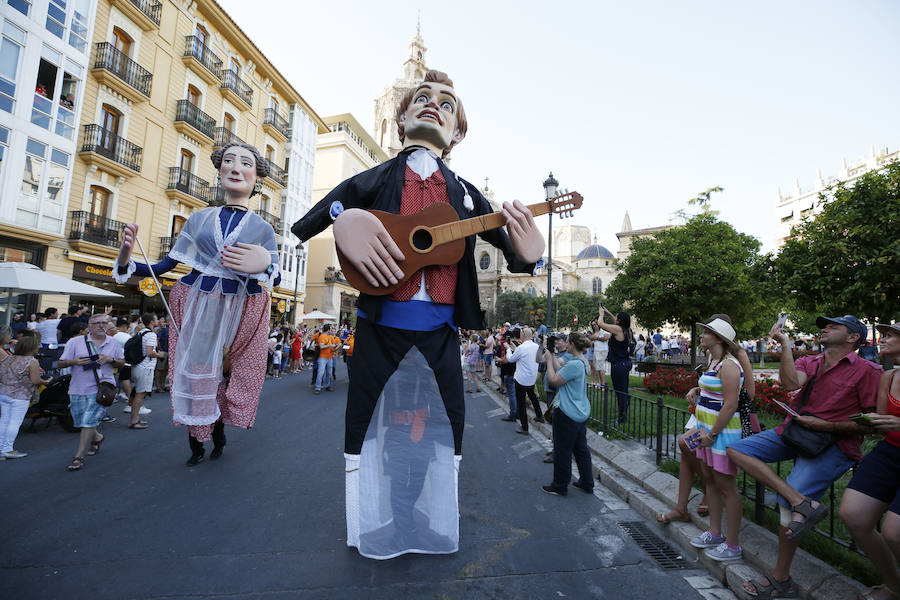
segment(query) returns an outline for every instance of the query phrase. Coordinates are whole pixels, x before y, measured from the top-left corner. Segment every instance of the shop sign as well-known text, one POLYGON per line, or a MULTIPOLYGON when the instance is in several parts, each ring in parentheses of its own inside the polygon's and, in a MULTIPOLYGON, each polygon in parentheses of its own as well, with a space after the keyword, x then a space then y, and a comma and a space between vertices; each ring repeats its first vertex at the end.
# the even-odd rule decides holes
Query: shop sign
POLYGON ((279 313, 285 313, 287 309, 287 304, 285 300, 281 298, 277 304, 276 308, 279 313))
MULTIPOLYGON (((73 277, 78 278, 113 283, 112 267, 100 266, 77 261, 74 264, 73 277)), ((170 290, 176 281, 163 278, 160 282, 164 290, 170 290)), ((127 285, 140 286, 142 280, 137 276, 132 275, 128 280, 127 285)), ((158 288, 154 293, 158 293, 158 288)))
POLYGON ((159 291, 159 289, 152 277, 146 277, 139 282, 138 287, 141 292, 145 295, 149 297, 155 296, 159 291))

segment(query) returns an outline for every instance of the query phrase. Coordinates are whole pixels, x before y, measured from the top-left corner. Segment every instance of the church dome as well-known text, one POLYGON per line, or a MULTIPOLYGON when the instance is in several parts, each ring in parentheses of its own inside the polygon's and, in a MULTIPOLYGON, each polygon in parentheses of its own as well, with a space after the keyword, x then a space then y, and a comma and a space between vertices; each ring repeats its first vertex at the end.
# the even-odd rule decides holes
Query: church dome
POLYGON ((615 257, 608 249, 601 245, 597 244, 593 244, 585 248, 576 256, 574 260, 588 259, 593 258, 610 259, 614 259, 615 257))

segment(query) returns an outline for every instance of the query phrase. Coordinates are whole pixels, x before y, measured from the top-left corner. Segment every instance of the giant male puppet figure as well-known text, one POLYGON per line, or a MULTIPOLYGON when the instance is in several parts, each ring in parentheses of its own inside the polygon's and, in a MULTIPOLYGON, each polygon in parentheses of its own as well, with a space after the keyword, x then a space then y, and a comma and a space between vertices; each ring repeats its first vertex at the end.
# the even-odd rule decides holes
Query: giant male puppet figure
MULTIPOLYGON (((345 440, 347 542, 367 558, 386 559, 406 553, 453 553, 459 549, 457 487, 465 411, 457 328, 483 329, 474 258, 475 236, 466 236, 464 256, 454 265, 425 267, 406 279, 403 253, 370 209, 410 216, 436 203, 449 203, 461 220, 490 213, 492 208, 475 186, 457 176, 442 161, 465 136, 467 127, 463 106, 446 74, 430 70, 421 85, 403 99, 396 115, 403 150, 393 159, 342 182, 291 229, 304 242, 333 224, 336 248, 374 288, 401 285, 389 295, 361 294, 347 404, 345 440)), ((503 251, 511 272, 532 272, 545 246, 528 209, 518 201, 502 205, 507 228, 483 232, 481 237, 503 251)))

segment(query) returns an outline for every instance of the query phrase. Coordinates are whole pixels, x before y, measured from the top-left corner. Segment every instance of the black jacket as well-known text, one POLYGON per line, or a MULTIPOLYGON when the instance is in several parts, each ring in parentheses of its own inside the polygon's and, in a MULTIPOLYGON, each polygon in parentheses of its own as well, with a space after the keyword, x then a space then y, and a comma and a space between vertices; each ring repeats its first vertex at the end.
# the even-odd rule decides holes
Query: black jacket
MULTIPOLYGON (((345 210, 352 208, 373 209, 398 214, 400 210, 407 158, 411 149, 402 152, 396 157, 342 182, 320 201, 302 218, 293 225, 291 230, 303 243, 327 228, 332 222, 329 212, 333 201, 340 201, 345 210)), ((465 254, 458 264, 458 274, 455 298, 455 322, 460 327, 468 329, 482 329, 484 325, 481 311, 474 255, 475 237, 470 235, 466 240, 465 254)), ((492 213, 490 204, 473 184, 461 179, 473 200, 474 210, 470 212, 464 208, 463 201, 465 193, 455 176, 439 158, 438 165, 445 179, 450 202, 461 219, 492 213)), ((484 240, 503 251, 510 273, 532 273, 536 264, 525 262, 515 254, 505 230, 501 228, 479 233, 484 240)), ((360 293, 359 307, 376 321, 380 312, 381 297, 360 293)))

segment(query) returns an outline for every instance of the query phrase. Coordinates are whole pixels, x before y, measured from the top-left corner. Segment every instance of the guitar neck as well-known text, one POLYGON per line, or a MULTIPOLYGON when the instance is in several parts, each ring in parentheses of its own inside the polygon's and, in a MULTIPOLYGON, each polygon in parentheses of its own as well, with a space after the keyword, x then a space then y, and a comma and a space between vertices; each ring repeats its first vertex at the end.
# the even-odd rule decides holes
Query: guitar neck
MULTIPOLYGON (((486 215, 482 215, 429 228, 435 245, 444 244, 486 231, 502 227, 506 223, 502 212, 495 212, 486 215)), ((550 201, 545 201, 526 206, 535 218, 548 213, 552 210, 550 201)))

